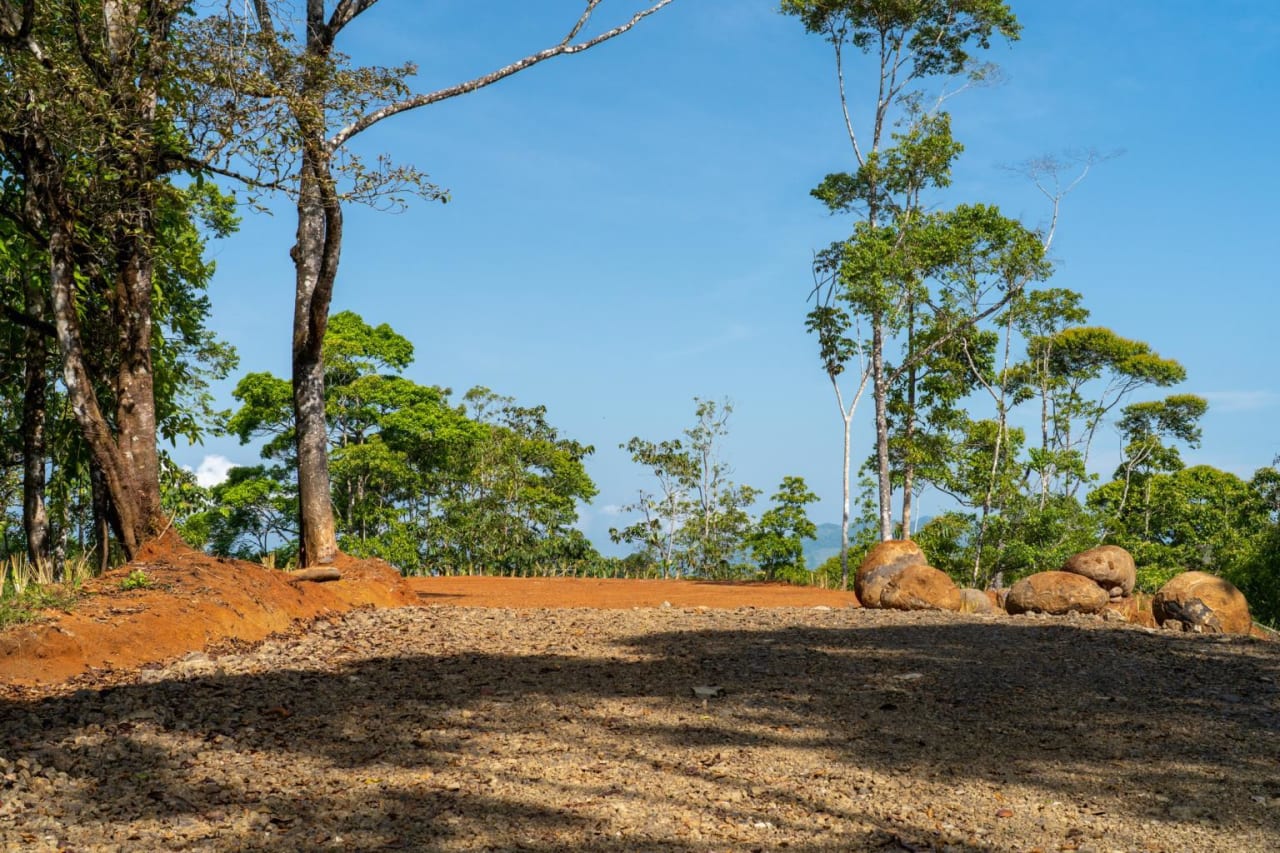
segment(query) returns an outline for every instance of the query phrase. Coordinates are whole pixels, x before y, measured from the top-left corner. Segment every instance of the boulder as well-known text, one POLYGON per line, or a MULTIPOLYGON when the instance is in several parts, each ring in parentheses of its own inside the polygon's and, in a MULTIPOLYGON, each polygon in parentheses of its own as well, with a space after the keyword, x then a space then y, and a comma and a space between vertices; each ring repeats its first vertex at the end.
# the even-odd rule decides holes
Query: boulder
POLYGON ((1158 627, 1152 612, 1150 596, 1137 594, 1132 596, 1112 597, 1106 606, 1103 615, 1110 620, 1119 621, 1151 628, 1158 627))
POLYGON ((971 588, 963 588, 959 590, 961 595, 959 611, 963 613, 982 614, 989 614, 997 612, 996 602, 986 592, 971 588))
POLYGON ((880 607, 901 610, 943 610, 956 611, 960 609, 961 601, 960 590, 947 574, 937 569, 923 564, 911 564, 900 570, 886 583, 880 596, 880 607))
POLYGON ((1031 575, 1017 582, 1010 588, 1006 602, 1006 608, 1009 613, 1041 612, 1054 615, 1062 615, 1070 612, 1087 613, 1098 613, 1105 607, 1110 599, 1107 591, 1088 578, 1077 574, 1060 571, 1049 571, 1031 575))
POLYGON ((911 565, 926 565, 925 555, 917 544, 909 540, 889 540, 877 544, 868 553, 855 574, 854 589, 859 601, 866 607, 875 608, 880 607, 881 594, 888 581, 901 570, 911 565))
POLYGON ((1136 581, 1136 569, 1134 559, 1126 549, 1112 545, 1103 545, 1077 554, 1069 558, 1063 566, 1061 570, 1089 578, 1108 591, 1111 598, 1118 598, 1130 595, 1133 591, 1136 581))
POLYGON ((1230 582, 1208 573, 1192 571, 1176 575, 1158 591, 1151 602, 1155 621, 1163 627, 1176 627, 1165 623, 1178 623, 1182 630, 1204 633, 1250 634, 1252 627, 1252 620, 1245 596, 1230 582))

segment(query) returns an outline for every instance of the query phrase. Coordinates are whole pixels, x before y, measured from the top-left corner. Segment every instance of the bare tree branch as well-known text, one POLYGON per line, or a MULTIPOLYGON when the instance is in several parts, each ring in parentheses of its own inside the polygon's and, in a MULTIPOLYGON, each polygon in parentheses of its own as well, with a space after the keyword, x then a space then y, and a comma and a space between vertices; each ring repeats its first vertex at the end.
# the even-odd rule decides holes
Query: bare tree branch
POLYGON ((1042 240, 1047 255, 1055 236, 1062 200, 1084 180, 1094 166, 1120 156, 1124 151, 1099 152, 1093 148, 1082 151, 1069 152, 1062 157, 1047 155, 1031 159, 1018 164, 1004 166, 1005 169, 1027 177, 1051 203, 1050 221, 1042 240), (1062 186, 1062 175, 1069 167, 1079 167, 1079 172, 1066 186, 1062 186))
POLYGON ((846 87, 846 79, 843 66, 843 33, 838 40, 835 40, 835 56, 840 98, 843 116, 847 132, 853 147, 854 153, 859 166, 864 166, 865 162, 852 121, 849 109, 846 87))
POLYGON ((579 34, 589 21, 594 11, 602 0, 588 0, 586 8, 574 26, 560 43, 567 44, 573 41, 579 34))
POLYGON ((583 42, 571 43, 572 36, 578 33, 592 10, 602 0, 589 0, 587 11, 570 32, 567 39, 554 47, 545 49, 484 75, 453 86, 428 93, 423 93, 385 106, 369 113, 338 131, 328 142, 329 150, 335 151, 352 138, 377 123, 394 115, 472 92, 488 86, 541 62, 560 56, 583 52, 628 31, 641 21, 670 4, 674 0, 660 0, 649 7, 634 14, 630 20, 583 42))
POLYGON ((341 30, 358 16, 376 4, 379 0, 341 0, 336 7, 327 25, 330 43, 341 30))
POLYGON ((286 182, 275 180, 263 180, 229 168, 218 166, 208 160, 186 157, 179 160, 183 165, 194 170, 211 173, 230 178, 252 189, 279 191, 288 193, 296 191, 286 182))

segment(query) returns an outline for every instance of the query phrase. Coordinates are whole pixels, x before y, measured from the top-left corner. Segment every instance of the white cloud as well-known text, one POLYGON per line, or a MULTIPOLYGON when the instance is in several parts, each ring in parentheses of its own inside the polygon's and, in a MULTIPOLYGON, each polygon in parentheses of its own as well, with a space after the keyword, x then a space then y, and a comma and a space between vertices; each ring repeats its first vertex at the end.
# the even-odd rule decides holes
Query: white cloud
POLYGON ((197 482, 201 486, 207 488, 221 483, 225 481, 231 468, 236 467, 234 463, 222 455, 212 454, 204 457, 195 472, 197 482))
POLYGON ((1280 403, 1280 393, 1264 390, 1254 390, 1250 391, 1213 391, 1197 392, 1210 403, 1210 411, 1227 413, 1259 411, 1273 407, 1280 403))

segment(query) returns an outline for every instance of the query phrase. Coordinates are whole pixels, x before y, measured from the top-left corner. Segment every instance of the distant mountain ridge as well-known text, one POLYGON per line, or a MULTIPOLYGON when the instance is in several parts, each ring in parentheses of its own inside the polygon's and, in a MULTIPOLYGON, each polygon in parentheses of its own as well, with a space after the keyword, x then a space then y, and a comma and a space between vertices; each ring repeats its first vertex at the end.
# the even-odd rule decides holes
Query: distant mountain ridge
MULTIPOLYGON (((816 539, 805 539, 803 551, 806 567, 811 570, 815 569, 831 557, 839 555, 841 546, 841 532, 839 523, 823 523, 817 525, 817 534, 816 539)), ((851 542, 856 538, 859 529, 857 523, 851 522, 849 534, 851 542)), ((930 520, 931 516, 927 516, 918 520, 921 527, 930 520)), ((917 527, 916 523, 912 523, 913 528, 917 527)))
POLYGON ((817 524, 817 534, 816 539, 804 539, 804 552, 805 566, 811 570, 815 569, 832 556, 838 556, 841 548, 841 528, 839 524, 829 523, 817 524))

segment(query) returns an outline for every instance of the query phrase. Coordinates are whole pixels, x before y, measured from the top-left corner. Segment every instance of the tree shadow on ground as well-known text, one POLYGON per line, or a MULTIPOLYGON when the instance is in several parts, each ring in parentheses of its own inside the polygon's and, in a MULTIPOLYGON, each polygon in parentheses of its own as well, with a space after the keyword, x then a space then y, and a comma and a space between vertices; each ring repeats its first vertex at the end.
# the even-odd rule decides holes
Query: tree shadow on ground
POLYGON ((620 641, 616 656, 469 652, 356 659, 335 669, 292 669, 124 686, 25 703, 0 703, 0 757, 30 760, 68 775, 59 797, 64 820, 101 827, 104 837, 153 824, 177 830, 198 821, 213 826, 215 834, 190 842, 201 849, 438 849, 493 837, 496 846, 532 849, 723 849, 725 842, 696 841, 662 822, 675 806, 661 799, 665 786, 727 793, 695 809, 735 827, 768 823, 778 833, 751 847, 773 847, 790 836, 793 850, 896 850, 943 843, 967 853, 1004 848, 940 829, 919 812, 889 813, 848 794, 887 776, 919 784, 919 796, 960 784, 996 791, 1017 783, 1089 811, 1151 821, 1194 821, 1219 830, 1251 822, 1280 843, 1280 653, 1239 654, 1242 641, 1079 629, 1061 624, 955 622, 945 624, 652 632, 620 641), (787 755, 780 779, 757 778, 751 755, 787 755), (293 773, 297 785, 286 785, 260 770, 263 758, 293 773), (724 695, 701 702, 689 693, 693 685, 719 685, 724 695), (812 826, 761 821, 769 813, 806 816, 812 826), (602 803, 617 803, 616 819, 600 817, 602 803), (825 825, 842 825, 846 834, 828 840, 825 825), (637 834, 628 814, 649 825, 637 834))

